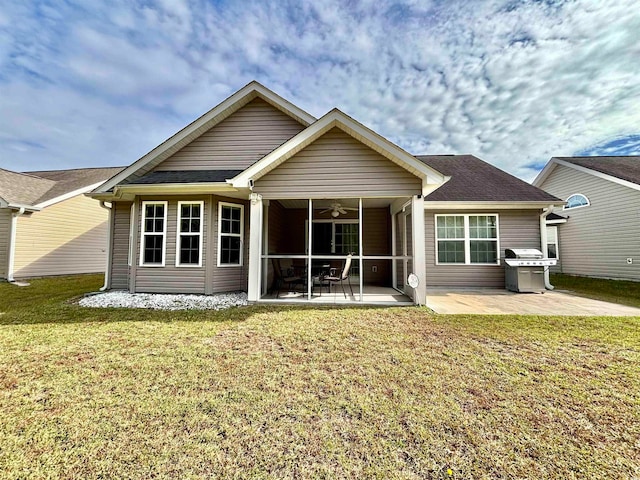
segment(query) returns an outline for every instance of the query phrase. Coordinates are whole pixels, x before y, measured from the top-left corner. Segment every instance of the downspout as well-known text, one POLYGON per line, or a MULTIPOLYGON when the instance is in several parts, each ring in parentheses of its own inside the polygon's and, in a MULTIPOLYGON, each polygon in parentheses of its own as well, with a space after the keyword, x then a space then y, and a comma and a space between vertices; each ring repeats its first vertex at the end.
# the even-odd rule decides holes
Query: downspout
POLYGON ((107 206, 105 201, 100 201, 100 207, 108 210, 107 235, 107 241, 106 264, 104 284, 99 290, 104 291, 110 288, 112 246, 113 238, 112 240, 113 205, 107 206))
MULTIPOLYGON (((547 240, 546 219, 549 214, 553 212, 554 205, 550 205, 548 208, 544 209, 540 216, 540 224, 541 246, 541 252, 543 252, 543 258, 548 258, 547 240)), ((544 268, 544 280, 545 288, 549 290, 553 290, 554 286, 550 284, 549 273, 549 267, 544 268)))
POLYGON ((10 230, 9 249, 9 253, 7 273, 7 281, 11 283, 16 283, 13 275, 14 271, 15 251, 16 236, 17 226, 17 218, 25 213, 25 208, 21 207, 18 211, 12 212, 10 230))

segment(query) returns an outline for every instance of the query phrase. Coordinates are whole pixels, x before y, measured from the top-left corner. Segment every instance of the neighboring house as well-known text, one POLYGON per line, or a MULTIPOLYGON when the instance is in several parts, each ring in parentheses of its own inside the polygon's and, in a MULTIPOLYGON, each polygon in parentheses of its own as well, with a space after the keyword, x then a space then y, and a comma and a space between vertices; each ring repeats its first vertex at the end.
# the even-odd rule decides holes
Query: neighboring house
POLYGON ((640 156, 603 157, 555 157, 550 160, 534 181, 534 185, 568 202, 565 206, 556 208, 554 215, 548 217, 547 225, 550 255, 557 254, 558 264, 552 271, 574 275, 633 280, 640 280, 640 156))
POLYGON ((108 212, 100 204, 84 195, 123 169, 121 168, 92 168, 90 169, 62 170, 22 173, 0 169, 0 280, 17 278, 82 273, 102 272, 106 269, 106 241, 108 212))
POLYGON ((504 286, 504 248, 541 247, 540 224, 544 225, 543 210, 563 203, 558 199, 470 155, 415 157, 335 108, 318 120, 256 82, 252 82, 96 189, 90 196, 111 203, 108 288, 142 292, 213 293, 245 289, 251 302, 274 299, 270 289, 279 266, 289 265, 301 278, 302 299, 316 299, 323 291, 319 274, 332 266, 341 266, 349 253, 354 253, 349 278, 354 288, 353 301, 373 301, 375 291, 403 292, 407 301, 424 304, 427 286, 504 286), (411 272, 414 288, 406 283, 411 272))

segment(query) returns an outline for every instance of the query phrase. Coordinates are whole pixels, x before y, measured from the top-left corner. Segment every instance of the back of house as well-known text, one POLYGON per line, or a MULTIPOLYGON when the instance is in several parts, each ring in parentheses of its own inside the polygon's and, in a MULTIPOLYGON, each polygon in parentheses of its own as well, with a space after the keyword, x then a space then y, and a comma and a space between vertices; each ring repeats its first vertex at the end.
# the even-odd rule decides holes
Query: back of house
POLYGON ((547 217, 547 227, 549 243, 549 256, 557 258, 558 262, 553 271, 566 274, 640 281, 640 156, 635 156, 601 157, 553 157, 534 181, 534 185, 567 202, 565 206, 556 208, 552 216, 547 217))
POLYGON ((385 298, 424 304, 427 288, 442 286, 504 287, 504 253, 506 248, 541 248, 540 228, 543 211, 562 201, 471 155, 413 155, 336 109, 317 119, 256 82, 250 83, 90 193, 93 198, 111 203, 109 262, 106 287, 137 292, 184 293, 213 293, 246 289, 250 301, 318 300, 331 294, 331 285, 324 279, 341 272, 340 293, 347 301, 372 302, 385 298))

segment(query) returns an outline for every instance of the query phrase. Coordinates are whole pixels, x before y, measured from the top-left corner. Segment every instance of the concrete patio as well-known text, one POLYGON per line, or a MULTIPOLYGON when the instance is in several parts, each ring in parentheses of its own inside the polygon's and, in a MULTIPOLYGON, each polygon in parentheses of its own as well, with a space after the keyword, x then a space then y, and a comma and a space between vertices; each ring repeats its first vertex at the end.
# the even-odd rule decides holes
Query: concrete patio
POLYGON ((501 289, 436 289, 432 288, 427 290, 427 306, 437 313, 444 314, 512 314, 545 315, 596 316, 640 316, 640 309, 636 308, 572 295, 570 291, 548 291, 543 294, 527 293, 520 294, 501 289))

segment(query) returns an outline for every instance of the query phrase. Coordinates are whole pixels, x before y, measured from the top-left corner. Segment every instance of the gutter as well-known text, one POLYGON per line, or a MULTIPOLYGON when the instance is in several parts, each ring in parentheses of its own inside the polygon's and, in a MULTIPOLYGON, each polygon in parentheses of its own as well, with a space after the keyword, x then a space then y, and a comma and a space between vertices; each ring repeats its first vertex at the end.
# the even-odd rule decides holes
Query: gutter
MULTIPOLYGON (((549 214, 553 212, 554 205, 550 205, 546 208, 542 210, 544 211, 540 214, 540 224, 541 246, 541 250, 543 253, 543 258, 548 258, 547 240, 546 219, 549 214)), ((544 280, 545 288, 549 290, 553 290, 554 286, 550 284, 549 273, 549 267, 544 269, 544 280)))
POLYGON ((113 242, 112 235, 113 227, 112 229, 113 217, 113 205, 107 206, 105 201, 100 201, 100 207, 101 207, 109 211, 108 217, 107 228, 107 241, 106 264, 104 284, 99 290, 101 291, 105 291, 110 288, 111 275, 111 271, 112 243, 113 242))
POLYGON ((11 213, 10 233, 9 242, 9 249, 8 256, 7 281, 13 284, 17 284, 17 283, 13 276, 14 271, 15 253, 16 234, 17 228, 17 218, 25 213, 25 207, 20 207, 18 210, 11 213))

